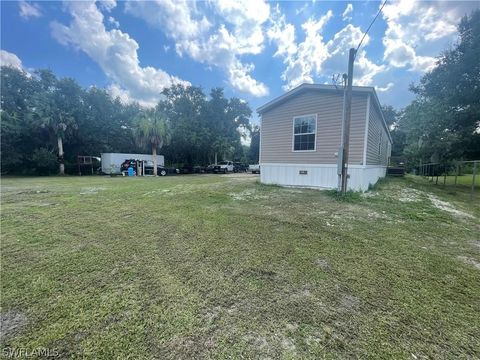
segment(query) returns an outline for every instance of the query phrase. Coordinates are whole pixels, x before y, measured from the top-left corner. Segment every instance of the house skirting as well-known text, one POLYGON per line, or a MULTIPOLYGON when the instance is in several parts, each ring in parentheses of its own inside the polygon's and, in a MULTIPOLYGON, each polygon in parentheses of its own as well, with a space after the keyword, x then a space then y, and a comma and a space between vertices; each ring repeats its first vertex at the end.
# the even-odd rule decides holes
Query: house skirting
MULTIPOLYGON (((274 163, 261 163, 261 182, 267 184, 274 184, 288 186, 311 187, 329 189, 336 189, 338 186, 337 164, 296 164, 274 163)), ((364 191, 368 190, 369 185, 374 185, 378 180, 386 175, 386 167, 375 165, 348 165, 348 172, 349 176, 348 183, 348 189, 358 191, 364 191)))

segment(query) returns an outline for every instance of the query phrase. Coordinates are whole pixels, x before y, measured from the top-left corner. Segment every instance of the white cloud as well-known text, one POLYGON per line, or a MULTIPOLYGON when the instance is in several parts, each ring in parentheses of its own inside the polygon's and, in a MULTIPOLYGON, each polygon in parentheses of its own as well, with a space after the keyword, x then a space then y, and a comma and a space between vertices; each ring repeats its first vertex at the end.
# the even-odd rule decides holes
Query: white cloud
POLYGON ((274 56, 288 56, 294 54, 297 50, 297 46, 295 40, 295 27, 291 24, 287 23, 286 20, 285 15, 281 14, 278 4, 274 11, 270 20, 272 24, 267 31, 267 36, 271 42, 273 42, 277 45, 277 49, 274 56))
MULTIPOLYGON (((276 42, 277 48, 276 56, 283 56, 286 68, 280 77, 286 82, 283 90, 288 90, 303 83, 313 83, 315 79, 322 79, 329 78, 334 74, 346 72, 347 66, 348 53, 350 48, 356 48, 363 35, 363 31, 358 27, 349 24, 339 31, 328 41, 324 40, 323 29, 333 16, 332 11, 328 11, 317 20, 311 18, 301 26, 305 33, 305 40, 296 45, 295 41, 293 25, 286 23, 285 18, 277 14, 272 21, 273 25, 268 32, 270 38, 276 42), (288 26, 292 26, 292 34, 287 33, 288 26)), ((362 49, 357 53, 354 74, 354 84, 364 86, 372 85, 376 76, 386 70, 386 66, 382 64, 376 64, 368 59, 366 50, 362 49)), ((364 46, 369 45, 370 39, 368 35, 364 39, 364 46)))
POLYGON ((1 51, 0 49, 0 65, 3 66, 7 66, 15 68, 21 70, 23 70, 22 62, 18 57, 18 56, 13 53, 11 53, 2 49, 1 51))
POLYGON ((306 3, 300 8, 295 10, 295 14, 298 15, 299 15, 307 11, 309 5, 310 4, 306 3))
POLYGON ((268 4, 262 1, 254 0, 218 0, 213 2, 218 13, 229 23, 233 25, 233 35, 236 39, 238 48, 237 51, 240 54, 258 54, 262 51, 264 38, 261 25, 268 20, 270 13, 270 8, 268 4))
POLYGON ((254 55, 262 52, 264 40, 262 25, 269 17, 270 9, 269 5, 263 2, 246 0, 242 1, 231 1, 221 0, 208 3, 225 22, 215 27, 198 9, 195 2, 164 0, 158 0, 149 2, 129 2, 125 4, 126 11, 144 20, 151 25, 160 28, 171 39, 175 41, 175 49, 178 55, 182 56, 186 55, 198 62, 219 68, 225 72, 232 87, 240 91, 256 96, 263 96, 268 94, 268 89, 264 84, 254 79, 251 74, 255 65, 241 61, 241 56, 249 54, 254 55))
POLYGON ((144 20, 152 26, 160 26, 163 31, 175 40, 179 40, 192 38, 202 34, 212 26, 205 16, 201 16, 197 13, 194 2, 188 2, 185 0, 156 0, 143 2, 131 1, 125 3, 125 11, 144 20))
POLYGON ((295 53, 286 56, 284 61, 287 66, 281 77, 287 84, 283 87, 286 91, 302 83, 313 83, 313 74, 321 72, 323 62, 329 57, 327 47, 323 40, 321 33, 325 25, 333 16, 333 12, 330 10, 318 20, 310 19, 301 26, 306 34, 305 40, 298 45, 295 53))
MULTIPOLYGON (((325 71, 328 75, 336 73, 346 72, 349 49, 357 47, 363 35, 363 31, 358 27, 349 24, 335 34, 333 38, 327 43, 327 48, 329 56, 324 65, 325 71)), ((363 42, 363 46, 356 55, 354 71, 354 81, 355 85, 364 86, 369 86, 373 84, 373 78, 380 73, 385 70, 385 66, 375 64, 367 57, 367 53, 364 47, 370 43, 370 38, 367 34, 363 42)))
POLYGON ((19 13, 21 17, 25 19, 34 18, 42 16, 42 13, 40 8, 38 4, 26 2, 27 1, 20 1, 19 3, 20 13, 19 13))
POLYGON ((393 82, 389 82, 385 87, 376 87, 376 90, 379 92, 384 92, 388 91, 392 88, 394 87, 394 83, 393 82))
POLYGON ((98 1, 97 1, 101 9, 105 11, 109 12, 115 8, 117 4, 116 1, 117 0, 100 0, 98 1))
POLYGON ((120 27, 120 23, 114 18, 111 16, 108 17, 108 22, 113 26, 116 28, 119 28, 120 27))
POLYGON ((140 67, 137 51, 139 47, 138 43, 126 33, 116 29, 107 31, 104 25, 104 18, 94 1, 89 2, 65 2, 65 7, 73 19, 68 26, 55 22, 51 23, 52 35, 62 45, 70 45, 79 50, 84 52, 99 65, 106 75, 112 82, 110 89, 114 95, 118 95, 125 101, 136 101, 145 106, 154 106, 159 99, 161 91, 165 88, 177 83, 188 84, 188 83, 161 70, 150 66, 140 67))
POLYGON ((430 2, 402 0, 388 3, 383 10, 383 17, 388 25, 383 38, 384 52, 384 61, 393 67, 406 69, 419 72, 430 71, 435 65, 435 58, 441 51, 454 42, 457 37, 457 25, 461 17, 473 9, 479 7, 478 2, 452 2, 442 1, 430 2))
POLYGON ((353 11, 353 5, 350 3, 349 3, 342 14, 342 17, 343 21, 348 21, 352 20, 352 18, 351 14, 353 11))

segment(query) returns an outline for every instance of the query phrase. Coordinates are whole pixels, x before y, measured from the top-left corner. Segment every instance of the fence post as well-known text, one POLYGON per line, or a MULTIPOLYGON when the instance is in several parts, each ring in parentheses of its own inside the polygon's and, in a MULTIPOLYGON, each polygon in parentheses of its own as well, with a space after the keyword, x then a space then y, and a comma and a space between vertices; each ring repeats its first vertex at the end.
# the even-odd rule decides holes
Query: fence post
POLYGON ((436 164, 435 169, 436 167, 436 185, 438 185, 439 169, 439 164, 436 164))
POLYGON ((472 179, 471 196, 473 200, 473 197, 475 186, 476 173, 477 167, 477 161, 474 161, 473 174, 472 179))
POLYGON ((446 168, 447 168, 445 164, 444 165, 444 181, 443 185, 447 185, 446 184, 447 171, 446 168))
POLYGON ((457 178, 459 174, 459 165, 457 162, 456 167, 455 178, 455 182, 454 184, 456 189, 457 183, 457 178))

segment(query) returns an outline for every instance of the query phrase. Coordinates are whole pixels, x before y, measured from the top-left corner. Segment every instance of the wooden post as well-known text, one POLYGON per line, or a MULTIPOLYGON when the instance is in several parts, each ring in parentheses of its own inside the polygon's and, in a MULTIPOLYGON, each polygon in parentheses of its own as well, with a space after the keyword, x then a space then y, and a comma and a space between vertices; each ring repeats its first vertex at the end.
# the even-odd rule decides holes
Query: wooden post
POLYGON ((447 174, 446 165, 444 165, 444 183, 442 184, 446 185, 446 180, 447 174))
POLYGON ((352 98, 353 76, 353 69, 355 54, 355 49, 351 48, 349 52, 348 70, 347 79, 347 84, 345 101, 345 115, 343 127, 344 131, 343 136, 343 151, 341 175, 342 182, 341 183, 341 190, 344 195, 347 191, 348 171, 348 164, 349 146, 350 130, 351 116, 352 98))
POLYGON ((457 162, 456 166, 455 175, 455 179, 454 184, 456 189, 457 183, 457 178, 459 174, 459 166, 457 162))
POLYGON ((472 179, 471 194, 472 200, 473 198, 475 187, 476 174, 477 168, 477 161, 474 161, 473 174, 472 179))

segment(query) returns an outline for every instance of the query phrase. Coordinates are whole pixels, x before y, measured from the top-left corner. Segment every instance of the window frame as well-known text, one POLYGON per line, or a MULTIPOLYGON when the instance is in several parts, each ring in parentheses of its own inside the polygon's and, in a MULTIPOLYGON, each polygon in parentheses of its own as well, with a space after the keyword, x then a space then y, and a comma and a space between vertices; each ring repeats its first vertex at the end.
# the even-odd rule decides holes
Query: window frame
POLYGON ((292 152, 316 152, 317 136, 318 123, 318 119, 317 114, 306 114, 302 115, 294 116, 292 120, 292 152), (310 135, 313 133, 305 133, 295 134, 295 120, 299 118, 303 118, 304 117, 314 117, 315 119, 315 131, 313 134, 315 135, 314 140, 314 149, 310 150, 295 150, 295 136, 298 135, 310 135))

